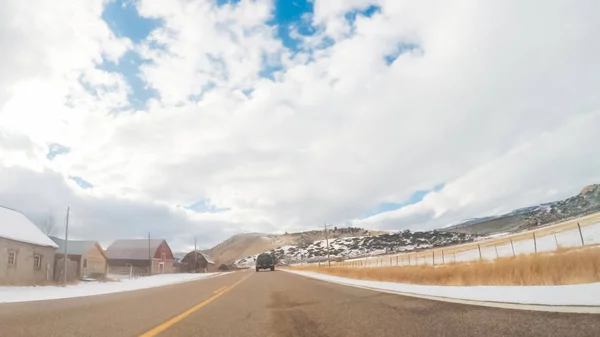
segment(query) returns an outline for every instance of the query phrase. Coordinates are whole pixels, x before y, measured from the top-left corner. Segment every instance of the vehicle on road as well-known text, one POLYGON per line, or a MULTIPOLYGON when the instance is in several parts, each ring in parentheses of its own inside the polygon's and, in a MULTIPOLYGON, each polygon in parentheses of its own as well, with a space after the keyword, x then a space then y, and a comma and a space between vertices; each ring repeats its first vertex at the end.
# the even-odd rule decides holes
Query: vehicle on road
POLYGON ((257 272, 261 269, 269 269, 272 271, 276 270, 275 269, 275 260, 273 256, 267 253, 262 253, 257 257, 256 264, 256 272, 257 272))

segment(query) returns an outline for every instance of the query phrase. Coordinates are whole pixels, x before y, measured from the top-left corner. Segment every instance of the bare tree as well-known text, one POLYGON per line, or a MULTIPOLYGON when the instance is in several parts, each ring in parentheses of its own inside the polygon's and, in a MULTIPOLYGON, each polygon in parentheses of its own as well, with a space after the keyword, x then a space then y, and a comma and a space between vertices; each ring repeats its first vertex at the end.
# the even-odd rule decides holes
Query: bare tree
POLYGON ((40 228, 47 236, 51 236, 55 234, 56 230, 54 213, 51 210, 48 214, 47 218, 41 223, 40 228))

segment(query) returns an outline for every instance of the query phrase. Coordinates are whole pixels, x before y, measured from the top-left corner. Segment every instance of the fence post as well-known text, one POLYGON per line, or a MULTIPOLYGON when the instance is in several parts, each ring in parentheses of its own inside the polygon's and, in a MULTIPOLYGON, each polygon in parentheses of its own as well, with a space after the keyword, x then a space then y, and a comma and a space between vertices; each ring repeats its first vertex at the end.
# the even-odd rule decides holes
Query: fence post
POLYGON ((435 265, 435 250, 432 250, 432 265, 436 266, 435 265))
POLYGON ((511 238, 510 240, 511 245, 513 256, 514 258, 515 256, 515 252, 513 242, 511 238))
POLYGON ((581 227, 578 221, 577 224, 581 240, 582 246, 586 245, 584 243, 584 239, 582 233, 581 227))
POLYGON ((399 264, 399 257, 397 254, 396 259, 396 266, 400 265, 399 264))
POLYGON ((533 233, 534 245, 534 251, 537 255, 537 244, 535 232, 533 233))
POLYGON ((556 234, 554 234, 554 236, 557 250, 559 247, 559 246, 556 234))
POLYGON ((482 256, 480 244, 478 244, 478 248, 480 260, 482 260, 482 256))
POLYGON ((453 252, 453 262, 456 263, 456 252, 453 252))
POLYGON ((409 252, 408 257, 409 266, 411 266, 411 256, 409 252))
POLYGON ((498 259, 499 257, 497 247, 497 245, 493 246, 495 247, 496 258, 498 259))
POLYGON ((443 249, 442 252, 442 264, 445 264, 445 257, 443 249))

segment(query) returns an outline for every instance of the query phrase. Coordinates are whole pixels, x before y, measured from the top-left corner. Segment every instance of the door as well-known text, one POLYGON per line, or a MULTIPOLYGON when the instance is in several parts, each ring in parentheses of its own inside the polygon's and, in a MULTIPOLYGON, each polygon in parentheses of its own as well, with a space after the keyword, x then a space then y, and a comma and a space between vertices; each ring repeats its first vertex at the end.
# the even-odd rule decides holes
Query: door
POLYGON ((159 264, 159 274, 165 273, 164 272, 164 263, 162 262, 160 263, 159 264))
POLYGON ((87 278, 88 275, 87 272, 88 259, 86 258, 84 258, 83 261, 83 277, 86 278, 87 278))

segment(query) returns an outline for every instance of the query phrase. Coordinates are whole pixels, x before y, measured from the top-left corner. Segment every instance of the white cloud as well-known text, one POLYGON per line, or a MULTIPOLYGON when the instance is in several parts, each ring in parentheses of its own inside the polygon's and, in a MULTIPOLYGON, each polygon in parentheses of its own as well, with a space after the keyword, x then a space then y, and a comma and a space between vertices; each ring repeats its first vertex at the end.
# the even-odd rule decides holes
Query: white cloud
POLYGON ((359 17, 351 30, 343 13, 364 8, 371 2, 316 0, 313 22, 320 25, 319 34, 304 41, 312 47, 328 35, 337 43, 309 55, 305 52, 292 57, 277 37, 275 28, 264 23, 271 19, 272 1, 241 1, 239 6, 217 7, 210 1, 139 1, 139 13, 165 23, 138 46, 128 40, 115 38, 101 18, 102 2, 61 2, 59 7, 40 0, 38 7, 11 0, 1 16, 30 18, 23 22, 0 19, 0 47, 22 57, 0 56, 0 172, 18 183, 10 189, 0 183, 0 202, 35 213, 71 204, 78 217, 80 235, 113 238, 156 232, 182 243, 189 232, 207 233, 204 242, 212 243, 235 231, 280 231, 311 228, 325 221, 341 223, 356 219, 382 202, 402 202, 414 192, 445 182, 445 188, 414 205, 354 222, 373 228, 436 227, 465 218, 568 196, 588 183, 599 182, 595 126, 599 124, 600 45, 597 41, 600 25, 592 15, 600 8, 593 2, 498 3, 476 2, 454 4, 426 2, 380 1, 381 12, 370 18, 359 17), (145 111, 134 113, 127 107, 127 94, 132 93, 125 76, 96 69, 103 58, 115 60, 131 47, 147 61, 141 68, 142 77, 158 94, 145 111), (215 207, 229 210, 217 213, 193 213, 180 206, 208 199, 215 207), (44 150, 50 141, 70 147, 70 152, 47 161, 44 150), (384 61, 401 43, 419 45, 419 51, 402 53, 390 67, 384 61), (260 77, 267 60, 283 68, 274 82, 260 77), (64 181, 69 176, 81 177, 95 186, 85 191, 64 181), (17 185, 40 200, 32 206, 31 199, 14 197, 17 185), (76 22, 66 19, 75 13, 76 22))

